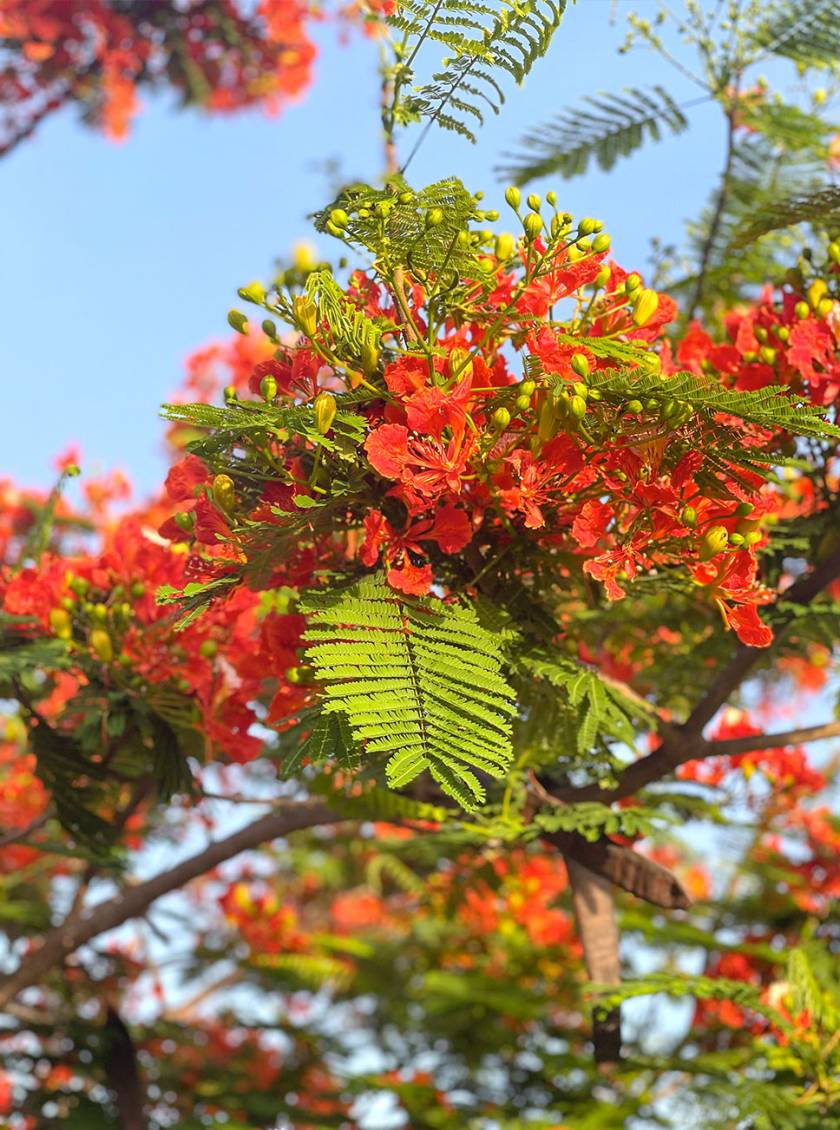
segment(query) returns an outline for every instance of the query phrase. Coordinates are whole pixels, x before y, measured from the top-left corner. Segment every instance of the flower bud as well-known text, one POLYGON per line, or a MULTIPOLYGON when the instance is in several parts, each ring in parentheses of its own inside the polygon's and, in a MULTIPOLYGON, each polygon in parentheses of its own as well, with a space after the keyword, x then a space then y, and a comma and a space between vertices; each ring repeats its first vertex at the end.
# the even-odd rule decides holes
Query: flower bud
POLYGON ((436 227, 441 225, 444 221, 444 213, 442 209, 438 208, 430 208, 426 217, 426 223, 428 227, 436 227))
POLYGON ((828 246, 828 255, 835 264, 840 264, 840 242, 836 241, 832 241, 828 246))
POLYGON ((639 414, 643 412, 643 405, 641 401, 637 399, 632 399, 626 403, 626 411, 635 414, 639 414))
POLYGON ((735 514, 740 517, 747 517, 753 512, 755 508, 753 504, 746 500, 739 503, 736 508, 735 514))
POLYGON ((497 258, 502 261, 507 261, 513 256, 516 246, 515 240, 513 235, 509 233, 501 233, 497 238, 495 242, 495 254, 497 258))
POLYGON ((86 595, 90 588, 90 584, 85 578, 78 576, 72 576, 68 582, 68 587, 78 596, 82 597, 86 595))
POLYGON ((728 544, 729 536, 725 527, 721 525, 716 525, 709 528, 703 538, 699 548, 699 556, 701 561, 707 561, 724 550, 728 544))
POLYGON ((522 412, 527 410, 531 404, 531 397, 526 395, 520 395, 515 399, 514 406, 517 412, 522 412))
POLYGON ((681 512, 680 519, 683 525, 690 528, 695 526, 697 519, 697 513, 694 507, 690 506, 686 506, 681 512))
POLYGON ((585 399, 577 394, 571 397, 570 405, 571 413, 575 419, 580 420, 586 415, 587 409, 587 404, 585 399))
POLYGON ((52 631, 59 639, 68 640, 72 637, 72 622, 69 614, 64 608, 52 608, 49 614, 49 620, 52 631))
POLYGON ((266 403, 272 403, 275 399, 278 393, 278 387, 276 378, 269 374, 260 379, 260 393, 266 403))
POLYGON ((98 602, 93 605, 91 616, 97 623, 104 623, 108 617, 108 607, 102 602, 98 602))
POLYGON ((459 231, 456 238, 456 246, 463 250, 469 249, 472 245, 472 233, 468 230, 464 229, 459 231))
POLYGON ((310 338, 314 337, 317 327, 317 310, 312 300, 302 295, 294 297, 292 305, 294 318, 298 327, 310 338))
POLYGON ((403 205, 410 205, 413 201, 414 197, 412 191, 407 190, 400 193, 398 197, 398 202, 403 205))
POLYGON ((380 358, 379 351, 372 342, 365 340, 362 344, 360 351, 360 357, 363 370, 366 376, 371 376, 377 370, 380 358))
POLYGON ((504 431, 510 423, 511 417, 510 413, 506 407, 500 407, 494 411, 491 417, 493 428, 498 431, 504 431))
POLYGON ((552 189, 546 193, 546 200, 550 207, 555 207, 557 203, 557 194, 552 189))
POLYGON ((544 443, 551 439, 556 434, 560 403, 556 402, 550 397, 546 397, 540 408, 538 419, 538 439, 544 443))
POLYGON ((521 194, 519 188, 511 184, 505 191, 505 200, 508 205, 515 210, 518 209, 521 203, 521 194))
POLYGON ((779 326, 776 332, 778 337, 781 342, 785 344, 789 341, 790 335, 790 329, 786 326, 779 326))
POLYGON ((225 474, 217 474, 214 478, 212 484, 212 492, 215 501, 220 508, 228 514, 234 509, 236 501, 235 487, 232 478, 225 474))
POLYGON ((570 364, 574 373, 585 380, 590 374, 590 366, 589 361, 586 355, 582 353, 576 353, 572 355, 570 364))
POLYGON ((820 301, 827 293, 827 282, 823 279, 819 278, 814 280, 808 288, 807 293, 807 298, 810 306, 815 309, 819 305, 820 301))
POLYGON ((539 195, 535 193, 530 193, 526 199, 527 207, 533 211, 538 212, 541 207, 541 199, 539 195))
POLYGON ((624 283, 627 295, 631 295, 641 287, 642 281, 640 276, 636 273, 631 273, 626 278, 624 283))
POLYGON ((526 236, 530 240, 535 240, 540 234, 543 228, 543 221, 539 214, 535 212, 530 212, 525 216, 524 223, 524 228, 526 236))
POLYGON ((729 535, 729 542, 732 546, 739 547, 745 543, 745 536, 735 531, 729 535))
POLYGON ((331 210, 329 217, 330 222, 340 231, 346 229, 349 223, 349 217, 346 211, 340 208, 335 208, 331 210))
POLYGON ((597 253, 607 252, 611 245, 611 238, 609 234, 605 232, 602 232, 596 236, 592 242, 592 250, 597 253))
POLYGON ((827 318, 831 313, 834 307, 834 301, 828 297, 824 297, 819 302, 816 309, 817 314, 822 318, 827 318))
POLYGON ((530 397, 534 394, 536 387, 536 383, 532 380, 528 379, 521 382, 519 386, 519 391, 520 395, 524 395, 530 397))
POLYGON ((634 302, 632 320, 638 328, 648 323, 657 311, 659 304, 658 294, 652 289, 644 288, 639 293, 634 302))
POLYGON ((199 653, 203 658, 208 659, 214 658, 218 651, 218 642, 212 639, 204 639, 200 645, 199 649, 199 653))
POLYGON ((273 342, 277 342, 277 328, 275 323, 270 319, 266 319, 261 322, 261 327, 265 335, 273 342))
POLYGON ((92 649, 98 658, 104 662, 110 662, 113 658, 113 647, 111 637, 104 628, 99 627, 93 629, 90 634, 89 641, 92 649))
POLYGON ((245 287, 239 289, 238 294, 243 300, 258 304, 262 304, 265 300, 266 296, 266 292, 260 281, 253 281, 245 287))
POLYGON ((599 289, 605 287, 610 277, 611 272, 610 268, 607 264, 603 264, 596 275, 594 282, 595 287, 599 289))
POLYGON ((593 234, 597 229, 597 221, 591 217, 583 217, 578 224, 578 231, 581 236, 585 236, 593 234))
POLYGON ((190 532, 194 528, 195 517, 193 511, 178 512, 174 516, 174 521, 179 528, 186 532, 190 532))
POLYGON ((237 388, 233 385, 227 385, 223 391, 223 397, 226 404, 230 404, 236 402, 238 398, 237 388))
POLYGON ((498 221, 500 217, 499 212, 494 209, 485 212, 485 219, 490 222, 494 223, 498 221))
POLYGON ((760 350, 760 357, 766 364, 771 365, 775 364, 778 354, 776 349, 767 345, 763 345, 760 350))
POLYGON ((758 530, 753 530, 747 532, 744 536, 744 541, 747 546, 751 546, 757 544, 762 538, 762 533, 758 530))
POLYGON ((330 393, 326 391, 322 391, 315 399, 314 405, 315 409, 315 418, 316 426, 319 432, 324 435, 329 431, 335 418, 337 407, 335 397, 330 393))
POLYGON ((228 311, 227 320, 230 326, 238 333, 243 334, 247 334, 248 322, 247 318, 240 310, 232 309, 228 311))
POLYGON ((809 317, 810 313, 810 308, 807 302, 803 301, 798 301, 794 307, 794 311, 798 319, 803 320, 809 317))
POLYGON ((580 252, 588 254, 592 249, 592 241, 587 237, 582 237, 577 240, 575 245, 580 252))
POLYGON ((587 386, 581 382, 573 382, 572 388, 574 395, 581 397, 585 400, 587 400, 589 396, 589 390, 587 386))

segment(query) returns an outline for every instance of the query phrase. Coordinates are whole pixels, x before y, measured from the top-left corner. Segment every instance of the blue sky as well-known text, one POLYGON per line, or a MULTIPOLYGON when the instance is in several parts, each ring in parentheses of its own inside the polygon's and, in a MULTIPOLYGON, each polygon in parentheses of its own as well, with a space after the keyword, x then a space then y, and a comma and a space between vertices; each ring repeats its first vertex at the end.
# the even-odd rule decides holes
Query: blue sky
MULTIPOLYGON (((273 120, 258 112, 219 119, 177 110, 165 96, 146 101, 128 141, 118 147, 79 124, 72 109, 57 114, 0 164, 4 245, 0 257, 0 377, 2 381, 2 473, 30 486, 52 483, 52 458, 72 440, 81 444, 85 473, 120 466, 143 492, 153 489, 165 471, 157 407, 178 384, 188 352, 227 333, 226 316, 238 286, 270 273, 272 263, 310 233, 306 214, 332 196, 325 163, 336 160, 344 179, 376 179, 381 163, 377 115, 376 48, 359 34, 342 47, 333 28, 317 29, 320 52, 315 83, 302 101, 273 120)), ((663 82, 678 101, 696 98, 697 88, 658 58, 641 51, 617 55, 629 10, 654 14, 652 0, 581 0, 569 9, 550 51, 522 89, 513 89, 501 116, 486 123, 477 146, 439 131, 430 133, 408 174, 416 186, 455 172, 471 189, 485 189, 489 207, 503 195, 492 167, 523 132, 586 93, 663 82)), ((708 104, 691 110, 691 132, 644 150, 609 176, 594 169, 582 178, 554 185, 563 209, 605 219, 617 259, 628 267, 644 267, 651 235, 679 239, 684 219, 698 213, 720 165, 723 141, 719 110, 708 104)), ((319 245, 325 254, 336 254, 339 246, 329 239, 319 245)))

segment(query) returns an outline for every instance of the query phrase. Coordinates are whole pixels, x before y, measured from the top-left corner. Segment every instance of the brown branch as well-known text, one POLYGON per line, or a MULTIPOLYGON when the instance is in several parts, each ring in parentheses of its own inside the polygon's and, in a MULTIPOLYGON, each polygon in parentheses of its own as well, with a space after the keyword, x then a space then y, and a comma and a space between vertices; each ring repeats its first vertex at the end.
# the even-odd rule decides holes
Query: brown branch
POLYGON ((122 892, 112 899, 101 902, 51 931, 38 949, 24 958, 17 970, 0 980, 0 1008, 4 1008, 19 992, 38 981, 54 967, 61 964, 77 949, 99 935, 143 914, 153 902, 244 851, 252 849, 297 830, 339 822, 337 814, 320 801, 306 801, 272 811, 224 839, 209 844, 206 848, 171 868, 122 892))
POLYGON ((748 752, 779 748, 799 744, 840 736, 840 721, 836 721, 774 734, 761 734, 732 739, 711 741, 707 745, 705 756, 730 756, 748 752))
MULTIPOLYGON (((620 956, 620 939, 613 897, 609 882, 572 860, 568 865, 574 911, 588 974, 591 981, 604 985, 617 986, 621 981, 620 956)), ((619 1061, 621 1052, 621 1019, 620 1008, 613 1009, 604 1016, 595 1007, 593 1011, 593 1041, 595 1062, 601 1064, 610 1064, 619 1061)))
MULTIPOLYGON (((625 769, 617 786, 611 789, 604 789, 597 785, 554 790, 557 799, 569 803, 595 800, 607 803, 633 795, 642 788, 664 777, 685 762, 709 756, 713 745, 702 737, 703 729, 757 665, 767 657, 768 649, 741 645, 694 709, 686 722, 671 732, 653 753, 631 764, 625 769)), ((840 547, 808 574, 802 577, 778 597, 778 602, 806 606, 828 585, 840 577, 840 547)))

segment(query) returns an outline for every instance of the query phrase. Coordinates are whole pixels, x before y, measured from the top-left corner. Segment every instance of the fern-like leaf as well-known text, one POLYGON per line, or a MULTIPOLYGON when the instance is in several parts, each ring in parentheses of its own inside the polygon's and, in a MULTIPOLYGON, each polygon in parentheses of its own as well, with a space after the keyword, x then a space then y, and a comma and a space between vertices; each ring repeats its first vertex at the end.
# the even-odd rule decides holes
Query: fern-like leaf
POLYGON ((766 18, 752 37, 761 54, 771 54, 783 57, 808 67, 833 66, 840 55, 840 2, 836 0, 783 0, 769 6, 766 18))
POLYGON ((587 109, 565 109, 550 121, 522 138, 517 149, 499 169, 501 175, 519 185, 554 173, 569 179, 585 174, 593 157, 601 170, 608 171, 620 160, 641 148, 646 140, 659 141, 664 130, 677 135, 688 127, 684 112, 664 89, 658 85, 648 90, 627 87, 621 94, 603 94, 583 99, 587 109))
POLYGON ((744 247, 767 233, 805 223, 823 229, 835 230, 840 224, 840 187, 828 186, 813 191, 792 194, 765 204, 741 226, 733 241, 735 247, 744 247))
POLYGON ((503 777, 512 759, 510 737, 513 693, 501 673, 502 658, 497 641, 479 622, 473 609, 432 599, 406 599, 393 592, 379 574, 363 578, 340 592, 312 593, 301 607, 310 618, 308 656, 323 687, 325 712, 345 715, 355 739, 369 755, 387 755, 387 776, 390 787, 400 789, 427 769, 440 786, 465 809, 472 810, 484 799, 484 786, 475 771, 495 777, 503 777))

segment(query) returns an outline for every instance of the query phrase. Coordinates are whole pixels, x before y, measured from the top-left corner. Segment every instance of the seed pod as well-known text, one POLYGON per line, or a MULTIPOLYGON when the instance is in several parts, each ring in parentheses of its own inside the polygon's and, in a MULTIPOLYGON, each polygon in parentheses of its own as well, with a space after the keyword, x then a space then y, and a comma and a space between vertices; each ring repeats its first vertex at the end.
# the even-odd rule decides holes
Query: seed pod
POLYGON ((698 553, 701 561, 708 561, 726 548, 729 538, 728 532, 723 525, 715 525, 708 529, 701 542, 698 553))
POLYGON ((237 332, 241 334, 246 334, 248 327, 248 321, 246 316, 240 311, 234 308, 228 311, 227 319, 230 326, 237 332))
POLYGON ((697 520, 697 513, 694 507, 690 506, 686 506, 681 512, 680 519, 683 525, 692 529, 695 525, 697 520))
POLYGON ((531 404, 531 397, 526 395, 521 395, 516 398, 514 405, 517 412, 522 412, 527 410, 531 404))
POLYGON ((69 614, 64 608, 52 608, 49 614, 49 620, 52 631, 59 639, 68 640, 72 637, 72 622, 69 614))
POLYGON ((260 281, 253 281, 245 287, 239 289, 238 294, 243 300, 258 304, 262 304, 265 300, 266 296, 266 292, 260 281))
POLYGON ((335 397, 327 391, 323 391, 314 399, 316 427, 323 436, 329 431, 335 418, 337 407, 335 397))
POLYGON ((632 320, 637 327, 641 327, 648 323, 657 311, 659 304, 658 294, 653 289, 643 288, 634 301, 632 320))
POLYGON ((314 303, 307 297, 301 295, 294 297, 292 305, 295 321, 298 327, 310 338, 314 337, 317 327, 317 310, 314 303))
POLYGON ((809 317, 810 313, 810 308, 807 302, 803 301, 798 301, 794 307, 794 311, 798 319, 803 320, 809 317))
POLYGON ((113 646, 110 634, 103 628, 99 627, 93 629, 90 634, 89 641, 92 649, 98 658, 104 662, 111 662, 113 658, 113 646))
POLYGON ((278 393, 278 387, 276 379, 272 375, 268 374, 261 379, 260 384, 260 392, 266 403, 272 403, 275 399, 278 393))
POLYGON ((518 209, 521 203, 521 193, 518 187, 511 185, 505 190, 505 200, 508 205, 515 210, 518 209))
POLYGON ((571 413, 575 419, 580 420, 586 415, 587 409, 587 404, 585 399, 577 394, 571 397, 570 405, 571 413))
POLYGON ((340 208, 333 208, 330 213, 329 218, 333 225, 339 230, 345 230, 349 223, 349 217, 346 211, 340 208))
POLYGON ((539 195, 535 193, 532 193, 527 196, 526 202, 529 209, 536 212, 540 211, 541 205, 541 199, 539 195))
POLYGON ((235 506, 236 500, 235 488, 234 483, 231 477, 225 474, 218 474, 213 478, 212 488, 213 496, 215 501, 220 508, 227 513, 231 513, 235 506))
POLYGON ((570 364, 574 373, 585 380, 590 374, 590 366, 589 361, 586 355, 582 353, 574 353, 571 358, 570 364))
POLYGON ((500 407, 494 411, 491 417, 493 428, 500 432, 505 430, 510 423, 511 417, 510 413, 506 407, 500 407))
POLYGON ((639 414, 643 412, 643 405, 641 401, 637 399, 632 399, 626 403, 626 411, 635 414, 639 414))
POLYGON ((495 242, 495 254, 497 258, 502 261, 508 261, 514 254, 516 245, 514 237, 511 233, 501 233, 497 238, 495 242))
POLYGON ((602 232, 596 235, 592 243, 592 250, 599 254, 608 250, 611 245, 611 238, 609 234, 605 232, 602 232))
POLYGON ((532 241, 538 238, 543 228, 543 221, 539 214, 535 212, 529 212, 524 219, 524 229, 527 238, 532 241))

